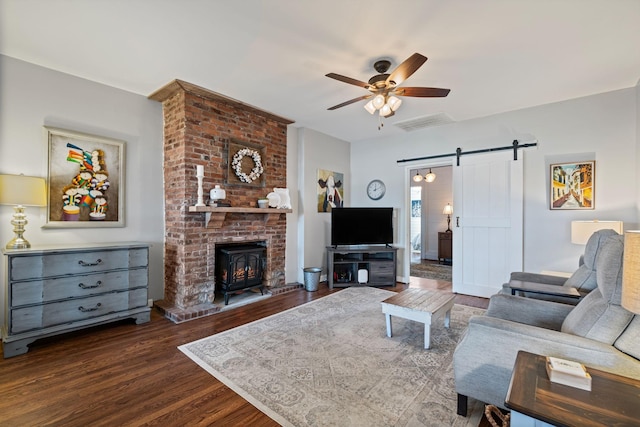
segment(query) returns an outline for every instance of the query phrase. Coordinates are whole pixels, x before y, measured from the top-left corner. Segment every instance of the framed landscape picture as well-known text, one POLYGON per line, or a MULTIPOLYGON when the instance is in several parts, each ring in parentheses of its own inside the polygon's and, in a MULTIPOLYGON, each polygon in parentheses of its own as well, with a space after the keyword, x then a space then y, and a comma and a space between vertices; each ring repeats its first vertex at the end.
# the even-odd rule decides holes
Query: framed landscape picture
POLYGON ((551 184, 550 193, 550 209, 555 210, 573 210, 594 209, 595 205, 595 161, 581 161, 583 162, 550 164, 550 180, 551 184))
POLYGON ((48 152, 48 189, 47 220, 44 228, 79 228, 124 227, 124 176, 125 162, 124 141, 55 128, 45 127, 48 152))

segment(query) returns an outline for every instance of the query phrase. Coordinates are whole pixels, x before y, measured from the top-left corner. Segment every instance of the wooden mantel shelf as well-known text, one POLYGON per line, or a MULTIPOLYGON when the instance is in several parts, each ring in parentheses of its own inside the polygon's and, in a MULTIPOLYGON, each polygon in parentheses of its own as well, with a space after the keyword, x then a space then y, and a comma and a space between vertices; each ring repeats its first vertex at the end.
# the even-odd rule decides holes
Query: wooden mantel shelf
POLYGON ((281 214, 291 213, 292 209, 257 208, 245 207, 222 207, 200 206, 189 206, 189 212, 201 213, 205 213, 205 224, 206 228, 221 228, 228 213, 239 213, 263 215, 264 219, 265 225, 274 225, 279 219, 281 214))

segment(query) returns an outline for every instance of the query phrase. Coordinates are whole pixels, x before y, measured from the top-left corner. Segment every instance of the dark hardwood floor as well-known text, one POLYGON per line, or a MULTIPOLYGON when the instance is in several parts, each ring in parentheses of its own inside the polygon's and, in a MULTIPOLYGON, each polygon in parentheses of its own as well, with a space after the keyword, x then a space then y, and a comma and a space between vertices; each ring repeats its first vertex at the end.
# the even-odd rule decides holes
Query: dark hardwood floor
MULTIPOLYGON (((179 426, 217 425, 224 426, 274 426, 278 425, 182 354, 178 346, 279 312, 340 290, 329 290, 325 283, 321 283, 317 292, 296 291, 271 297, 253 304, 180 324, 174 324, 153 310, 150 323, 138 325, 129 320, 36 341, 25 355, 0 360, 0 426, 6 426, 135 426, 146 425, 179 426)), ((398 284, 388 290, 400 291, 409 287, 451 290, 451 283, 412 277, 409 285, 398 284)), ((457 295, 456 303, 486 308, 487 299, 457 295)))

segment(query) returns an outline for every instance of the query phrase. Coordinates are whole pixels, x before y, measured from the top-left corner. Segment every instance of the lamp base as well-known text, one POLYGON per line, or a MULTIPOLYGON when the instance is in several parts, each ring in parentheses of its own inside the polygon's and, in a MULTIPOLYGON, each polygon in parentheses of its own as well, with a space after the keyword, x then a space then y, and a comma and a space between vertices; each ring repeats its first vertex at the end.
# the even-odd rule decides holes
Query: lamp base
POLYGON ((25 230, 25 226, 28 222, 26 216, 24 206, 20 205, 16 205, 14 208, 14 214, 11 223, 14 226, 13 230, 15 234, 14 238, 4 247, 7 249, 27 249, 31 247, 30 243, 23 237, 25 230))
POLYGON ((31 245, 26 239, 19 237, 15 237, 10 241, 9 241, 5 247, 7 249, 27 249, 31 247, 31 245))

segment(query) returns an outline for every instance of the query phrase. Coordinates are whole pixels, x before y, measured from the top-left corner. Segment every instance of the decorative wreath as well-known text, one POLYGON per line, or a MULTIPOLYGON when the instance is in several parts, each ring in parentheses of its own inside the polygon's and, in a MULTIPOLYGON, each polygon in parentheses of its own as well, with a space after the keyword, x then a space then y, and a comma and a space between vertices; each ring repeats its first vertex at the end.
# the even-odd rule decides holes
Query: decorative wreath
POLYGON ((260 155, 258 151, 247 148, 243 148, 236 153, 233 157, 232 163, 232 167, 240 181, 247 183, 251 183, 260 177, 264 170, 262 164, 260 155), (250 156, 254 163, 254 167, 248 175, 242 171, 242 159, 246 156, 250 156))

